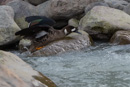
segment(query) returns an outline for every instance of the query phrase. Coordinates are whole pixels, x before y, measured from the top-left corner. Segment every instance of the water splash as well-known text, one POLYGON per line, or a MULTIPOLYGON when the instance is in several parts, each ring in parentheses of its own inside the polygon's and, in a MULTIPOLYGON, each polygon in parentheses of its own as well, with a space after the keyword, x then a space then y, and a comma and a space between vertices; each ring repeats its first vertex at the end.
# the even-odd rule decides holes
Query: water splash
POLYGON ((112 46, 109 44, 103 43, 105 44, 99 44, 99 43, 95 46, 78 51, 74 52, 71 52, 60 55, 45 57, 41 57, 25 58, 23 57, 24 60, 30 64, 37 70, 41 72, 47 76, 55 82, 58 86, 59 87, 130 87, 130 45, 124 45, 112 46))

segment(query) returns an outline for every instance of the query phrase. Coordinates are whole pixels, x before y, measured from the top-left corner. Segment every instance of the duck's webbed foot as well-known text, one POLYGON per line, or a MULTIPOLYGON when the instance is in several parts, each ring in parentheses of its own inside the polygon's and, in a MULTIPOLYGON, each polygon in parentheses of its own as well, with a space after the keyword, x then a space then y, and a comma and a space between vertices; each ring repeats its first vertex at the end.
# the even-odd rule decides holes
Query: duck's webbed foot
POLYGON ((42 47, 37 47, 34 49, 39 50, 45 47, 46 46, 40 46, 42 47))

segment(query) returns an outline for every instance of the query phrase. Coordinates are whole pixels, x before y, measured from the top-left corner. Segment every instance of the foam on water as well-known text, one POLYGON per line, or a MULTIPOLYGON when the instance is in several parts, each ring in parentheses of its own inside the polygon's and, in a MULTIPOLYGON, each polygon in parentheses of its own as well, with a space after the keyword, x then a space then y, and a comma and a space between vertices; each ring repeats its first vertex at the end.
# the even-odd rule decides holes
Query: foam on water
POLYGON ((26 58, 22 57, 25 61, 32 65, 35 69, 41 72, 55 82, 58 86, 59 87, 130 87, 130 45, 118 46, 113 46, 106 44, 99 44, 101 45, 91 47, 86 49, 74 52, 71 52, 60 55, 45 57, 40 57, 26 58))

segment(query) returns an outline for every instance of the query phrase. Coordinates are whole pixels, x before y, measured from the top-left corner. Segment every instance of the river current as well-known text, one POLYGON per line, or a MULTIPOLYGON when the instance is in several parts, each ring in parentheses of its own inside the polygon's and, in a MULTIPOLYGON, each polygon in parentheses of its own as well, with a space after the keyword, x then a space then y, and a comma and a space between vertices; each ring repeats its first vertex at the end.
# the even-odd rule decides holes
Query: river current
POLYGON ((114 46, 104 43, 96 43, 96 45, 88 48, 83 49, 79 51, 70 52, 61 54, 59 55, 44 57, 25 57, 17 53, 16 54, 22 58, 22 59, 28 63, 35 69, 41 72, 46 76, 50 78, 53 82, 55 82, 58 87, 130 87, 130 45, 114 45, 114 46))

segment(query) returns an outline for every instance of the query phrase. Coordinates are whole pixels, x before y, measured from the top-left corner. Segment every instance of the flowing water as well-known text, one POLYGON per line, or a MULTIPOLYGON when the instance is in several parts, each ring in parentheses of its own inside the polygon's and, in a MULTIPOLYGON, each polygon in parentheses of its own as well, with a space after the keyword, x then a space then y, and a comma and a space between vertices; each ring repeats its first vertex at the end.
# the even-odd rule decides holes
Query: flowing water
POLYGON ((98 44, 95 46, 84 49, 79 51, 66 53, 60 55, 45 57, 34 57, 30 58, 24 57, 21 56, 22 59, 29 63, 32 67, 41 72, 48 77, 54 82, 56 83, 58 87, 130 87, 130 45, 114 46, 108 45, 110 44, 98 44))

